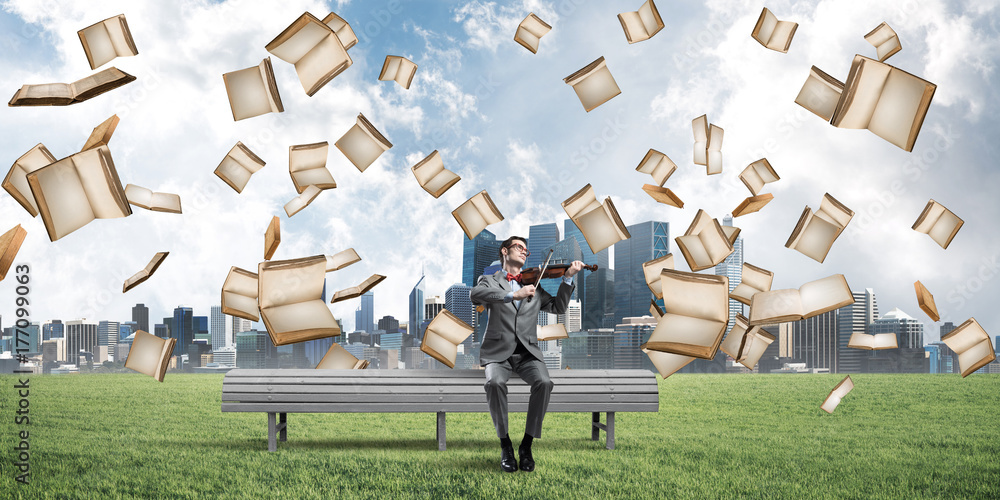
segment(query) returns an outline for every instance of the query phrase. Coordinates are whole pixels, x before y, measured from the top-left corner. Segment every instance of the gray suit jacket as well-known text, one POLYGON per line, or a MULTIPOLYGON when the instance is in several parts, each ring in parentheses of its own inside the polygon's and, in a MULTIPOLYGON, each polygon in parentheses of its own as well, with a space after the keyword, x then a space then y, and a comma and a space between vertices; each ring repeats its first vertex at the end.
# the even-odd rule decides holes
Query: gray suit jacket
POLYGON ((561 315, 565 312, 575 286, 561 283, 555 298, 540 287, 536 288, 535 295, 529 300, 525 299, 520 301, 520 306, 516 308, 513 302, 505 303, 504 298, 512 289, 506 278, 506 273, 502 269, 494 274, 481 276, 471 292, 471 302, 475 305, 484 305, 489 313, 487 328, 480 350, 480 364, 484 367, 487 363, 506 361, 513 353, 516 347, 515 334, 531 354, 540 360, 545 360, 537 344, 537 317, 540 310, 561 315))

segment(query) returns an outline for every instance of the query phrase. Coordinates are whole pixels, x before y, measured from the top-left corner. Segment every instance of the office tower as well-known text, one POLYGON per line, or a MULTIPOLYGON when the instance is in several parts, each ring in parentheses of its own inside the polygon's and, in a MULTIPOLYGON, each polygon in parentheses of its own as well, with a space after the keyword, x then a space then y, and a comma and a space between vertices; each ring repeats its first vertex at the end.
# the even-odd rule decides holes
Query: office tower
POLYGON ((206 344, 209 344, 211 339, 209 327, 209 318, 206 316, 193 316, 194 339, 199 340, 205 340, 206 344))
POLYGON ((213 361, 222 367, 236 367, 236 362, 237 352, 235 347, 228 347, 212 351, 213 361))
POLYGON ((173 355, 180 356, 188 352, 188 346, 193 342, 194 338, 195 328, 193 312, 192 308, 179 306, 174 309, 174 314, 172 318, 172 322, 169 326, 170 337, 176 339, 176 343, 173 355))
POLYGON ((15 327, 13 330, 12 345, 13 343, 12 353, 32 354, 41 353, 42 343, 42 334, 40 325, 36 323, 30 323, 26 328, 19 328, 15 327), (27 335, 16 333, 19 330, 27 333, 27 335), (23 343, 26 339, 27 343, 23 343))
MULTIPOLYGON (((327 353, 330 347, 338 337, 325 337, 304 342, 305 353, 304 353, 310 365, 309 367, 315 367, 327 353)), ((346 333, 342 333, 339 337, 346 339, 347 335, 346 333)))
POLYGON ((928 373, 929 369, 923 344, 923 324, 899 309, 895 308, 873 322, 871 326, 872 334, 879 334, 890 333, 896 335, 898 348, 888 350, 874 351, 874 356, 868 359, 868 373, 928 373))
POLYGON ((498 258, 500 246, 503 240, 497 240, 495 235, 488 230, 484 230, 471 240, 467 236, 463 236, 463 261, 462 282, 469 286, 474 287, 479 277, 483 274, 483 270, 498 258))
MULTIPOLYGON (((744 261, 744 243, 741 235, 733 245, 735 250, 721 263, 715 266, 715 274, 728 277, 729 284, 729 291, 731 292, 741 283, 742 275, 742 268, 744 261)), ((737 314, 744 314, 744 306, 740 301, 729 299, 729 321, 727 327, 727 331, 732 330, 737 314)), ((729 213, 724 217, 722 225, 732 227, 733 218, 729 213)))
POLYGON ((956 327, 953 322, 948 321, 943 323, 939 328, 939 338, 943 337, 955 329, 956 327))
POLYGON ((641 351, 639 347, 655 328, 657 321, 649 315, 641 317, 633 317, 625 318, 623 322, 615 327, 614 334, 614 356, 613 369, 648 369, 656 373, 657 371, 647 355, 641 351))
POLYGON ((73 364, 77 363, 78 356, 81 351, 93 353, 98 345, 98 324, 95 322, 89 322, 85 320, 73 320, 65 322, 66 357, 67 361, 73 364))
POLYGON ((399 321, 390 315, 386 315, 378 320, 377 325, 377 330, 382 330, 386 332, 395 333, 398 331, 400 326, 399 321))
POLYGON ((171 337, 173 335, 174 325, 174 317, 166 317, 162 320, 165 327, 165 331, 167 335, 167 337, 171 337))
POLYGON ((61 361, 66 361, 65 346, 65 338, 58 338, 45 341, 43 341, 42 350, 43 369, 61 361))
POLYGON ((792 349, 791 358, 797 362, 805 362, 807 368, 826 368, 832 373, 838 372, 838 323, 837 310, 833 310, 808 319, 792 322, 792 349))
POLYGON ((43 341, 55 339, 64 338, 64 326, 61 320, 55 319, 42 324, 43 341))
POLYGON ((374 296, 372 290, 361 295, 361 303, 359 307, 355 312, 355 331, 364 331, 370 333, 375 330, 374 313, 374 296))
MULTIPOLYGON (((472 304, 470 296, 472 288, 462 283, 455 283, 446 290, 445 299, 445 308, 461 320, 474 328, 476 327, 475 315, 475 309, 472 304)), ((463 342, 470 347, 475 340, 475 336, 471 335, 463 342)))
POLYGON ((838 309, 838 373, 861 373, 867 369, 867 359, 875 354, 871 351, 856 349, 847 347, 851 337, 854 333, 871 334, 871 325, 878 316, 878 308, 876 299, 873 289, 867 288, 863 291, 852 291, 855 303, 838 309))
POLYGON ((530 254, 526 260, 524 268, 536 267, 542 265, 545 259, 548 249, 556 245, 560 240, 559 229, 557 223, 550 223, 546 224, 534 225, 529 227, 528 239, 527 243, 530 254))
POLYGON ((222 311, 221 306, 211 306, 210 311, 210 327, 211 343, 213 350, 219 350, 228 346, 227 337, 226 316, 222 311))
POLYGON ((233 316, 229 316, 231 319, 231 331, 232 337, 230 337, 235 345, 235 335, 240 332, 251 331, 253 328, 253 321, 233 316))
POLYGON ((581 331, 581 304, 579 300, 570 300, 567 306, 566 313, 564 314, 557 315, 557 322, 563 325, 568 332, 572 332, 581 331))
POLYGON ((446 304, 445 299, 439 296, 433 296, 425 299, 424 317, 424 321, 429 323, 440 311, 444 309, 446 304))
POLYGON ((134 333, 138 330, 138 326, 137 322, 131 321, 120 323, 119 328, 119 342, 123 339, 134 333))
POLYGON ((422 339, 424 330, 420 329, 424 319, 424 312, 425 276, 422 275, 409 294, 408 332, 417 339, 422 339))
POLYGON ((149 326, 149 308, 141 303, 139 303, 132 307, 132 321, 137 323, 139 329, 150 333, 149 326))
POLYGON ((958 366, 955 354, 952 349, 942 342, 934 342, 924 347, 930 352, 935 352, 936 356, 929 356, 929 373, 939 373, 944 374, 955 373, 958 366))
POLYGON ((580 369, 612 369, 614 365, 614 343, 615 333, 613 329, 599 329, 587 331, 569 333, 569 338, 562 340, 562 356, 563 368, 580 369))
POLYGON ((597 272, 582 271, 576 280, 576 287, 575 294, 581 302, 582 311, 582 329, 588 330, 604 327, 613 328, 616 322, 605 325, 604 317, 610 313, 612 318, 615 312, 613 283, 614 279, 613 271, 610 269, 609 250, 605 249, 594 255, 581 231, 570 219, 565 219, 564 224, 565 241, 571 239, 576 240, 582 254, 582 261, 587 265, 598 265, 597 272), (603 295, 600 290, 606 290, 603 295))
POLYGON ((236 334, 236 367, 241 368, 276 368, 277 357, 277 350, 271 342, 269 335, 265 332, 261 332, 257 330, 249 330, 251 331, 240 332, 236 334))
POLYGON ((169 330, 167 324, 155 324, 154 328, 154 332, 151 332, 156 336, 162 338, 169 338, 169 330))
POLYGON ((113 321, 100 321, 98 325, 98 346, 105 346, 108 348, 108 352, 113 354, 119 338, 120 330, 119 332, 120 326, 119 322, 113 321))
POLYGON ((648 221, 627 227, 631 238, 614 243, 614 268, 615 314, 616 324, 622 324, 625 317, 640 317, 649 313, 649 303, 654 296, 647 286, 642 267, 643 263, 670 253, 669 236, 669 226, 668 222, 648 221))

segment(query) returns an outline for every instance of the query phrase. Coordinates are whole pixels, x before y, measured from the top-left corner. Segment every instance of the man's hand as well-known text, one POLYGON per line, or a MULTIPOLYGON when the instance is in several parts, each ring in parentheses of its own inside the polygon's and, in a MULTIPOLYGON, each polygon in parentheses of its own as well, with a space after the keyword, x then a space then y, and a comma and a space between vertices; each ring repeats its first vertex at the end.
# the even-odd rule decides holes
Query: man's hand
POLYGON ((523 285, 520 289, 513 293, 513 300, 521 300, 532 297, 535 293, 535 285, 523 285))
POLYGON ((571 277, 583 269, 584 263, 578 260, 572 262, 569 268, 566 270, 565 275, 567 277, 571 277))

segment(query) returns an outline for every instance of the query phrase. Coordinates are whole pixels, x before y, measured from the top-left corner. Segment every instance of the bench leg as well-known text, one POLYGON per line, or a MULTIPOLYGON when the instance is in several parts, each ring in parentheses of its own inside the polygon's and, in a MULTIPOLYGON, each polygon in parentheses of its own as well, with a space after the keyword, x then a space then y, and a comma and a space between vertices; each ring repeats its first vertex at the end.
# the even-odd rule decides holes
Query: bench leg
POLYGON ((606 413, 606 448, 609 450, 613 450, 615 445, 614 442, 614 418, 615 412, 611 411, 606 413))
POLYGON ((276 452, 276 413, 268 412, 268 452, 276 452))
POLYGON ((287 441, 287 423, 286 419, 287 413, 279 413, 279 424, 278 428, 280 429, 279 439, 282 443, 287 441))
POLYGON ((600 421, 600 412, 592 412, 592 435, 591 439, 595 441, 599 440, 599 434, 600 430, 597 425, 600 421))
POLYGON ((444 412, 437 412, 436 436, 438 443, 438 447, 439 451, 444 451, 446 448, 446 419, 445 421, 446 413, 444 412))

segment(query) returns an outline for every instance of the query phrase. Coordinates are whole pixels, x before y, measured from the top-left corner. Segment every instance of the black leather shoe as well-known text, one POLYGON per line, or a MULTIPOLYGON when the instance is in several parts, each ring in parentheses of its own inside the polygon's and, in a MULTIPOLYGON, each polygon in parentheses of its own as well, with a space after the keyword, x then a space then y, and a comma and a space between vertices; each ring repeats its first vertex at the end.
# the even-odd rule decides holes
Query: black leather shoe
POLYGON ((535 464, 531 453, 530 448, 526 450, 522 448, 519 448, 520 466, 520 470, 529 472, 534 470, 535 464))
POLYGON ((512 446, 510 445, 502 445, 501 467, 504 472, 517 472, 517 463, 512 446))

